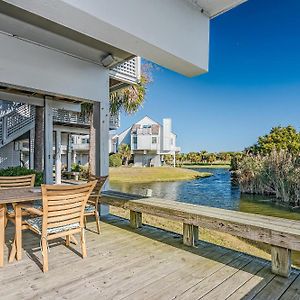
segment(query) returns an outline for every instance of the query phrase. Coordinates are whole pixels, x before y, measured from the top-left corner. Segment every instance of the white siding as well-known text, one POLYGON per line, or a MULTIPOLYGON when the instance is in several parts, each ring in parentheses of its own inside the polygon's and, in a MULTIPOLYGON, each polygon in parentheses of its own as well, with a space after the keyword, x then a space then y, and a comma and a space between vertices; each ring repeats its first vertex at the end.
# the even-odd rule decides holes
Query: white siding
POLYGON ((40 92, 50 95, 56 95, 69 98, 93 100, 98 102, 102 101, 104 82, 108 82, 108 70, 96 64, 81 60, 65 54, 43 47, 0 33, 1 54, 0 57, 0 83, 9 86, 16 86, 23 89, 40 92))

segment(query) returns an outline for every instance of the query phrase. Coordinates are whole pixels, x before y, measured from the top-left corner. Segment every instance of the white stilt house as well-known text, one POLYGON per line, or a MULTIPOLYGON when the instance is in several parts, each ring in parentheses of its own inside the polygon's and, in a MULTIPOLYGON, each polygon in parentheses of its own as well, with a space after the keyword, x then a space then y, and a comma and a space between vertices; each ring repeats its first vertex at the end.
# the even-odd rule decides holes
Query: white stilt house
MULTIPOLYGON (((53 113, 55 109, 79 111, 81 102, 93 102, 97 111, 92 125, 96 131, 96 175, 108 175, 109 89, 120 87, 125 81, 117 81, 122 71, 118 66, 136 56, 141 56, 189 77, 208 72, 209 33, 209 22, 211 18, 245 1, 242 0, 155 0, 151 1, 141 0, 53 0, 49 1, 33 0, 0 0, 0 99, 44 106, 45 116, 44 166, 46 183, 53 183, 53 113), (110 77, 110 69, 117 67, 114 72, 114 78, 110 77)), ((60 169, 60 149, 61 133, 56 129, 56 170, 60 169)), ((60 182, 60 172, 56 172, 57 176, 56 181, 60 182)))

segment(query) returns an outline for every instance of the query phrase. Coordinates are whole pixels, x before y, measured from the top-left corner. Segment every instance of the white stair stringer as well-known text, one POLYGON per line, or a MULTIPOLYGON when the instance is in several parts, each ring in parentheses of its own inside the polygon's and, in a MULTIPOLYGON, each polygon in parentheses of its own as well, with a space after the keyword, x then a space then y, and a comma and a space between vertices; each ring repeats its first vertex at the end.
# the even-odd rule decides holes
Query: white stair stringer
POLYGON ((0 118, 0 149, 6 145, 15 140, 27 132, 34 128, 35 124, 35 107, 27 104, 24 104, 17 107, 16 109, 0 118))

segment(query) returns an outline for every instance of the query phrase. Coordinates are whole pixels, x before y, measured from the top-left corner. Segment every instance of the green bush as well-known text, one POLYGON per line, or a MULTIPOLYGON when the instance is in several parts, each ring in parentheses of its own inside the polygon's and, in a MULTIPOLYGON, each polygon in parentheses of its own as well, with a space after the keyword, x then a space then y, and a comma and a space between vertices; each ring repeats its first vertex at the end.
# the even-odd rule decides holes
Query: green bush
POLYGON ((122 164, 122 159, 120 155, 118 154, 113 154, 109 156, 109 166, 112 167, 120 167, 122 164))
POLYGON ((71 171, 74 172, 80 172, 80 165, 76 163, 73 163, 71 166, 71 171))
POLYGON ((40 186, 43 182, 43 172, 37 172, 36 170, 28 169, 24 167, 19 167, 10 167, 6 169, 0 169, 0 176, 18 176, 34 174, 36 175, 35 182, 35 186, 40 186))

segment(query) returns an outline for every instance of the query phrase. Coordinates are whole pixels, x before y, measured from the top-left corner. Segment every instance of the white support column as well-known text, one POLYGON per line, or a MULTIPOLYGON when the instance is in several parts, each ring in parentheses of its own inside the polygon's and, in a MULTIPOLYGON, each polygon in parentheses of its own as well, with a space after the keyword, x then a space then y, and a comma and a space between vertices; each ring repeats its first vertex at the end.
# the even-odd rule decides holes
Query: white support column
POLYGON ((34 169, 34 144, 35 130, 33 129, 30 130, 29 139, 29 167, 30 169, 34 169))
POLYGON ((71 171, 72 157, 71 141, 71 134, 68 134, 68 138, 67 153, 67 171, 69 172, 71 171))
POLYGON ((72 157, 72 163, 75 164, 77 163, 77 155, 76 150, 73 150, 72 157))
MULTIPOLYGON (((95 161, 96 165, 95 168, 95 172, 97 176, 105 176, 109 174, 109 76, 107 69, 105 85, 104 82, 101 87, 102 89, 101 102, 94 102, 94 106, 93 125, 96 131, 95 138, 95 161)), ((101 215, 109 214, 109 207, 106 205, 101 205, 101 215)))
POLYGON ((51 98, 47 97, 45 97, 44 104, 44 182, 47 184, 53 184, 53 109, 52 105, 53 106, 51 98))
POLYGON ((59 130, 56 131, 55 140, 56 138, 55 147, 55 151, 56 149, 55 156, 55 183, 57 184, 61 184, 61 164, 62 166, 61 159, 61 131, 59 130))
POLYGON ((94 116, 94 125, 96 133, 95 140, 96 138, 95 153, 96 151, 95 161, 96 165, 95 172, 96 170, 96 175, 100 176, 104 176, 108 175, 109 169, 109 144, 108 146, 109 138, 109 105, 108 100, 100 102, 94 102, 94 106, 96 113, 94 116))

